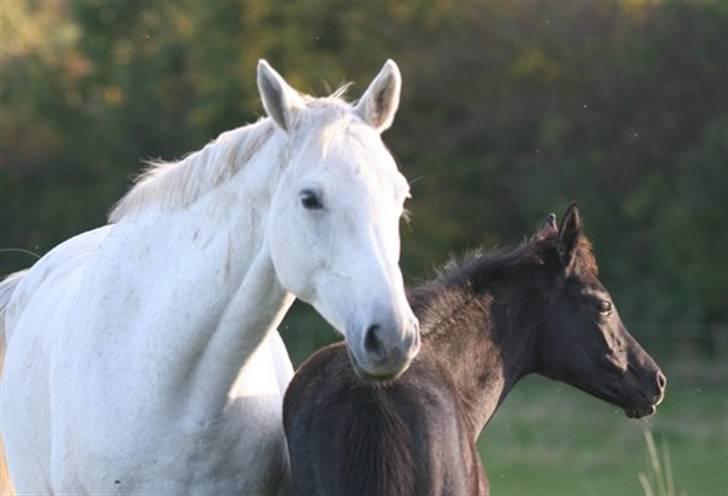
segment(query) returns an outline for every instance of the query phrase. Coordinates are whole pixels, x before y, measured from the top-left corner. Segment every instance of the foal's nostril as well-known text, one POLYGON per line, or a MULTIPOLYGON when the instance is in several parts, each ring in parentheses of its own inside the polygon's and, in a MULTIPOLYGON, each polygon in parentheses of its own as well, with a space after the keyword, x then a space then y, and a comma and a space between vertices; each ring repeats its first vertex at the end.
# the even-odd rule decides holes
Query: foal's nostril
POLYGON ((385 349, 383 344, 379 335, 380 329, 379 325, 372 325, 367 329, 364 340, 364 348, 367 353, 371 355, 374 359, 379 360, 383 359, 385 355, 385 349))
POLYGON ((658 388, 660 392, 664 391, 667 382, 666 378, 662 372, 658 372, 656 376, 656 380, 658 388))

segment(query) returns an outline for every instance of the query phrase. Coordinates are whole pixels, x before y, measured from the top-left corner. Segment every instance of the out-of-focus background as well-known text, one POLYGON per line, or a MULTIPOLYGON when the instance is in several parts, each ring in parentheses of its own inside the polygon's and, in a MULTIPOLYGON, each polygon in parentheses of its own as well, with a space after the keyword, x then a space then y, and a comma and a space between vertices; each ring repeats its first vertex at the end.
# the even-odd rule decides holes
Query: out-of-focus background
MULTIPOLYGON (((7 249, 23 249, 42 254, 67 237, 104 223, 107 210, 126 191, 143 158, 176 158, 201 147, 223 131, 254 120, 262 113, 254 79, 257 59, 266 57, 297 89, 322 96, 346 81, 355 81, 349 96, 357 98, 388 57, 399 62, 404 81, 400 113, 385 139, 412 183, 412 225, 403 225, 403 269, 410 285, 427 278, 449 256, 473 246, 513 246, 532 233, 549 211, 562 212, 572 199, 578 201, 606 283, 629 329, 662 366, 669 380, 666 400, 652 419, 632 422, 606 404, 569 387, 533 377, 518 386, 479 440, 494 494, 519 496, 535 494, 643 494, 637 474, 652 471, 641 431, 651 429, 661 452, 666 445, 676 487, 690 495, 728 495, 728 56, 728 2, 597 1, 503 2, 408 1, 326 2, 126 2, 104 1, 52 2, 4 0, 0 3, 0 274, 32 265, 34 256, 7 249)), ((281 329, 296 365, 318 347, 338 338, 313 311, 297 303, 281 329)))

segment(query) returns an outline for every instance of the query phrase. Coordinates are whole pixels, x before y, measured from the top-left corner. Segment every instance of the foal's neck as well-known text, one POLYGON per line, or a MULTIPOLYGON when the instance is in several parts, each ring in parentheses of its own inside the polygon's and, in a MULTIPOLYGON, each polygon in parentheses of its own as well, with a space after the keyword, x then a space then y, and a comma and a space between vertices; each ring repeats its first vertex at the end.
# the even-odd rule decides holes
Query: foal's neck
POLYGON ((492 282, 488 282, 476 291, 470 280, 442 289, 442 293, 435 296, 430 305, 441 307, 439 311, 431 313, 422 328, 427 329, 423 343, 430 353, 440 359, 451 375, 476 438, 514 385, 525 375, 533 371, 535 328, 532 309, 540 307, 533 284, 527 274, 515 273, 501 276, 492 282), (431 321, 434 314, 439 315, 438 322, 431 321))

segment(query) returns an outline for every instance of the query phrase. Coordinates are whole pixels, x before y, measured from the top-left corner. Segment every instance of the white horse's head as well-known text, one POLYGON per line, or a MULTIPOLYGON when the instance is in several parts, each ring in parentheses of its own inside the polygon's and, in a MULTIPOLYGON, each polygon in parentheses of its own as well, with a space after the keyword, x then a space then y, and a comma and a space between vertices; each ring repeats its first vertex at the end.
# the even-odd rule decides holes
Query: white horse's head
POLYGON ((263 60, 258 67, 258 86, 266 112, 285 135, 284 171, 272 201, 266 228, 272 259, 278 279, 286 289, 310 304, 345 337, 354 368, 360 376, 373 380, 391 378, 404 371, 418 351, 420 342, 418 322, 408 304, 398 263, 400 254, 399 222, 409 187, 379 135, 391 125, 399 103, 401 79, 397 65, 389 60, 354 107, 338 98, 312 98, 301 95, 263 60))

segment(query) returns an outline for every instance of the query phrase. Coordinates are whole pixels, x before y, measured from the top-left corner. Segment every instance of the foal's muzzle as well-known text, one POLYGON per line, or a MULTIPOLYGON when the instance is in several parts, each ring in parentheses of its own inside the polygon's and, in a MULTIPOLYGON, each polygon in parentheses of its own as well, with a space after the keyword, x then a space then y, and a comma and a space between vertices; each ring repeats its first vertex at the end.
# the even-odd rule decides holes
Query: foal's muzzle
POLYGON ((624 409, 627 417, 632 418, 640 418, 654 414, 658 405, 663 401, 667 382, 665 375, 659 370, 649 372, 646 378, 640 381, 640 385, 636 387, 638 399, 635 404, 624 409))

